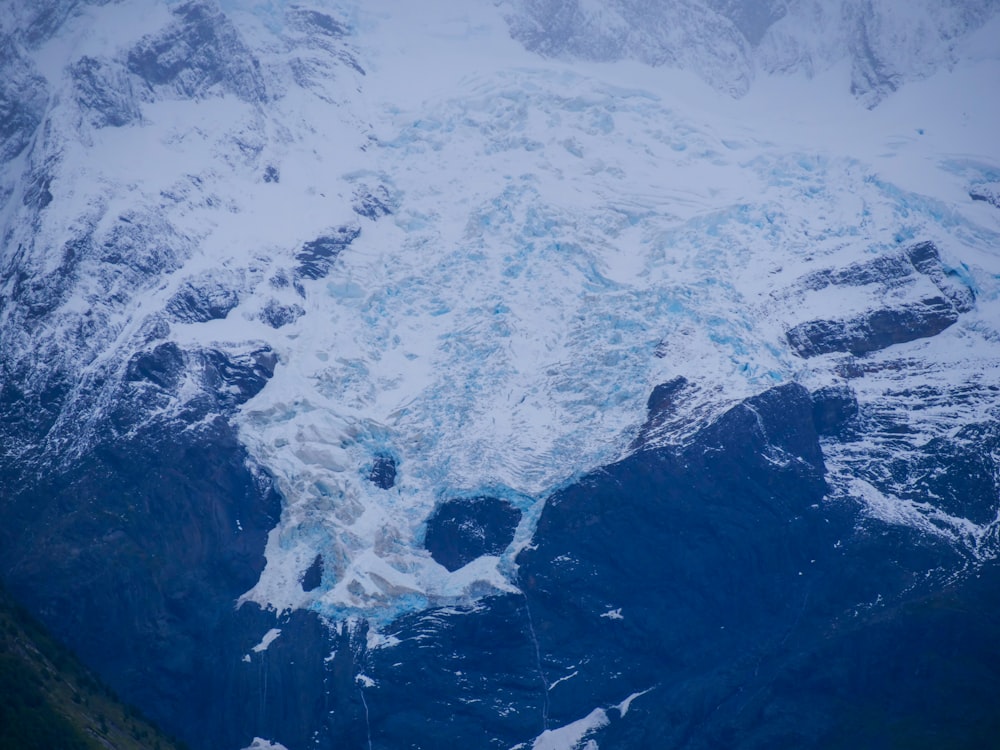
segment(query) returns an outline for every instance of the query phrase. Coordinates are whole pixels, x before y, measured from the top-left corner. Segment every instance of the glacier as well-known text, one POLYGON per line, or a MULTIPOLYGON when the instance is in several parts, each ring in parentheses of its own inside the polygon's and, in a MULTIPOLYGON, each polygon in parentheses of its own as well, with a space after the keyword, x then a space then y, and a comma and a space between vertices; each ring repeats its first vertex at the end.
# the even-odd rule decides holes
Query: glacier
MULTIPOLYGON (((539 504, 557 486, 627 453, 645 416, 644 395, 657 383, 681 376, 695 385, 669 439, 676 440, 738 401, 773 384, 795 380, 817 388, 845 381, 837 357, 805 362, 788 348, 785 332, 807 316, 874 308, 887 299, 878 285, 810 292, 798 284, 813 269, 888 254, 909 242, 931 238, 954 255, 943 258, 948 270, 976 258, 965 285, 977 291, 979 324, 968 319, 954 332, 910 348, 940 347, 909 374, 923 383, 934 371, 965 378, 979 395, 954 406, 950 424, 964 424, 995 408, 993 355, 986 354, 990 315, 984 307, 995 293, 996 217, 956 197, 954 156, 933 143, 960 128, 966 144, 968 123, 992 116, 921 111, 868 114, 843 97, 797 133, 812 132, 815 140, 789 147, 784 105, 768 91, 735 103, 688 85, 690 99, 675 104, 666 73, 560 64, 480 73, 474 64, 447 92, 404 111, 395 94, 403 71, 379 72, 390 89, 371 93, 386 100, 386 118, 374 127, 369 168, 345 175, 353 183, 380 182, 395 205, 391 214, 366 223, 330 281, 317 290, 325 312, 280 329, 295 341, 272 343, 287 364, 243 412, 244 438, 258 459, 284 479, 285 514, 268 547, 268 568, 248 598, 282 609, 308 603, 335 618, 358 613, 384 622, 411 607, 460 602, 474 591, 507 590, 504 572, 529 538, 539 504), (494 569, 446 573, 421 550, 422 523, 444 498, 479 494, 507 497, 526 514, 516 540, 494 569), (330 582, 308 594, 294 584, 319 548, 332 563, 330 582), (380 452, 398 459, 399 482, 388 492, 367 481, 366 469, 380 452), (643 86, 625 83, 641 73, 643 86)), ((912 422, 911 442, 918 446, 947 430, 948 418, 908 413, 904 398, 893 404, 886 375, 875 372, 851 385, 866 403, 912 422)), ((850 493, 852 477, 877 464, 878 435, 864 434, 853 443, 831 442, 832 474, 848 477, 837 487, 850 493)), ((922 523, 906 500, 871 504, 879 518, 922 523)), ((442 34, 469 24, 465 45, 483 45, 483 24, 458 16, 442 34)), ((979 130, 980 165, 965 168, 988 173, 993 139, 979 130)), ((410 50, 396 64, 435 59, 429 49, 410 50)), ((910 287, 892 295, 915 299, 924 291, 910 287)), ((995 540, 995 518, 977 534, 995 540)), ((965 519, 947 517, 945 528, 960 528, 965 519)), ((992 556, 995 542, 974 549, 992 556)), ((907 357, 895 347, 884 356, 907 357)), ((462 60, 479 60, 466 48, 462 60)))
MULTIPOLYGON (((50 136, 8 167, 8 183, 22 171, 45 182, 48 199, 30 222, 31 194, 7 202, 5 247, 36 247, 37 276, 55 272, 53 246, 166 243, 166 256, 129 257, 124 272, 91 271, 84 258, 33 340, 10 344, 9 362, 32 360, 45 345, 61 350, 68 381, 114 383, 129 353, 166 339, 187 350, 273 351, 274 376, 238 410, 239 433, 254 459, 275 477, 285 503, 260 582, 243 598, 280 610, 310 606, 335 619, 354 614, 384 622, 411 608, 467 601, 489 590, 511 590, 510 569, 547 495, 576 476, 627 454, 645 417, 644 397, 656 384, 683 376, 691 385, 682 412, 658 439, 676 442, 742 399, 778 383, 796 381, 818 388, 849 381, 871 421, 903 419, 912 434, 889 439, 886 450, 920 445, 995 408, 996 211, 968 201, 968 186, 995 178, 994 103, 987 98, 946 108, 940 102, 996 73, 997 55, 975 59, 904 90, 871 112, 847 95, 843 66, 781 74, 740 87, 738 101, 707 88, 687 72, 626 62, 542 61, 509 39, 502 9, 435 6, 405 12, 390 5, 334 6, 332 16, 295 6, 187 5, 149 15, 125 3, 73 10, 65 32, 38 46, 35 65, 52 87, 67 86, 84 118, 64 95, 49 106, 50 136), (803 290, 801 280, 820 268, 846 265, 928 239, 942 248, 942 268, 976 293, 976 309, 935 339, 898 345, 873 355, 864 376, 845 379, 839 353, 805 360, 790 348, 785 333, 803 320, 919 298, 919 283, 890 293, 874 284, 803 290), (448 574, 421 548, 425 519, 443 498, 502 496, 524 513, 515 541, 501 558, 448 574), (909 412, 898 381, 909 378, 972 394, 931 413, 909 412), (387 490, 367 480, 373 461, 384 454, 398 464, 398 479, 387 490), (173 62, 171 47, 196 45, 195 30, 208 21, 212 43, 185 64, 173 62), (336 254, 307 272, 302 253, 339 232, 336 254), (321 585, 306 593, 298 582, 318 552, 325 562, 321 585), (98 335, 66 341, 63 332, 84 326, 98 335), (905 376, 892 361, 912 361, 905 376)), ((870 503, 877 517, 950 529, 960 540, 967 519, 928 512, 873 485, 859 493, 853 477, 871 481, 882 437, 876 425, 853 442, 832 441, 827 450, 838 489, 870 503)), ((68 404, 49 437, 105 399, 97 384, 68 404)), ((758 43, 792 32, 807 40, 808 25, 788 28, 805 3, 758 35, 758 43)), ((158 412, 179 414, 197 389, 188 386, 158 412)), ((974 538, 996 538, 995 526, 975 526, 974 538)), ((966 16, 981 23, 987 10, 969 6, 966 16)), ((586 28, 611 29, 598 15, 586 28)))
MULTIPOLYGON (((999 99, 986 94, 1000 78, 1000 4, 986 0, 901 4, 877 1, 595 3, 512 0, 497 3, 285 2, 10 2, 0 14, 0 238, 0 356, 5 460, 27 476, 57 473, 108 442, 138 440, 151 425, 215 439, 221 419, 232 425, 256 484, 276 490, 281 513, 265 529, 264 566, 235 600, 281 617, 314 612, 344 641, 391 653, 403 621, 479 611, 501 594, 529 602, 518 569, 534 552, 536 527, 549 501, 605 468, 646 451, 683 450, 724 418, 779 386, 812 393, 825 471, 824 508, 857 508, 859 533, 906 533, 946 548, 962 562, 932 575, 971 576, 1000 555, 1000 497, 974 504, 948 482, 968 470, 987 496, 999 476, 1000 352, 999 99), (495 497, 519 514, 510 544, 450 571, 427 550, 428 519, 443 503, 495 497)), ((539 748, 605 726, 607 700, 532 734, 539 748)), ((281 619, 261 622, 239 654, 262 659, 294 637, 281 619)), ((628 607, 596 602, 608 627, 632 621, 628 607)), ((765 459, 783 471, 801 459, 771 445, 765 459)), ((225 532, 238 540, 258 524, 235 515, 225 532)))

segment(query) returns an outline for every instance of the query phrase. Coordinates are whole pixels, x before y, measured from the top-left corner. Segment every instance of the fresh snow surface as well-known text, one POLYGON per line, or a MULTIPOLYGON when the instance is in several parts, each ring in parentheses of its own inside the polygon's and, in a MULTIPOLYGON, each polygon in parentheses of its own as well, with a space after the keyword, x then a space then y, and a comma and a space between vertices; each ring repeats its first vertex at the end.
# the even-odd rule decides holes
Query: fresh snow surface
POLYGON ((624 718, 630 709, 631 705, 634 701, 652 690, 650 687, 649 689, 631 694, 623 701, 616 706, 615 707, 619 713, 620 718, 624 718))
POLYGON ((281 744, 257 737, 255 737, 251 745, 242 750, 288 750, 285 746, 281 744))
MULTIPOLYGON (((278 610, 308 606, 334 619, 363 615, 375 624, 428 605, 467 605, 488 592, 512 589, 513 555, 529 541, 545 496, 559 486, 626 453, 645 417, 646 396, 655 385, 682 375, 693 385, 660 441, 678 443, 737 401, 793 379, 811 388, 840 383, 841 354, 803 360, 791 352, 784 334, 793 325, 925 297, 931 284, 919 277, 895 299, 872 287, 808 290, 800 282, 808 274, 878 257, 925 239, 937 242, 945 265, 977 292, 976 308, 940 335, 876 352, 851 383, 863 408, 908 424, 907 437, 873 432, 857 443, 825 446, 835 489, 858 499, 880 520, 923 528, 928 521, 977 555, 994 554, 995 525, 949 518, 857 483, 884 451, 915 449, 961 425, 998 416, 993 388, 1000 386, 1000 210, 968 196, 969 186, 1000 181, 1000 97, 986 95, 1000 78, 1000 50, 979 34, 975 54, 899 90, 871 111, 850 96, 846 63, 803 74, 760 76, 741 100, 720 94, 691 73, 628 62, 571 64, 534 56, 511 40, 501 10, 489 3, 310 3, 346 23, 350 35, 337 48, 315 44, 286 23, 282 3, 222 3, 261 68, 268 101, 253 103, 216 91, 191 101, 163 92, 142 104, 142 120, 119 128, 90 128, 73 109, 64 66, 81 54, 118 56, 169 16, 162 5, 148 17, 137 0, 81 9, 61 34, 32 54, 54 89, 50 131, 73 136, 46 144, 60 165, 52 205, 35 231, 35 246, 60 248, 85 223, 100 237, 129 209, 147 210, 169 229, 179 265, 113 308, 95 278, 83 274, 59 313, 67 331, 91 309, 104 310, 109 334, 59 349, 85 374, 126 362, 146 322, 189 280, 203 276, 239 292, 240 304, 222 320, 171 324, 170 339, 185 347, 246 351, 266 342, 280 357, 274 377, 239 413, 240 435, 254 458, 274 476, 285 500, 281 520, 268 539, 266 569, 244 598, 278 610), (511 548, 449 573, 422 549, 425 520, 440 499, 483 494, 505 497, 524 513, 511 548), (361 231, 323 279, 289 283, 300 246, 345 225, 361 231), (969 396, 913 412, 906 385, 928 382, 969 396), (383 491, 367 479, 376 456, 391 456, 399 468, 395 487, 383 491), (354 214, 351 203, 367 193, 382 195, 394 213, 374 220, 354 214), (277 329, 264 324, 261 311, 271 302, 301 307, 302 317, 277 329), (324 559, 322 584, 305 593, 299 580, 319 552, 324 559), (262 180, 265 164, 279 168, 280 182, 262 180), (105 23, 112 10, 131 21, 105 23), (365 74, 342 61, 353 54, 365 74)), ((13 200, 0 217, 16 226, 13 200)))
POLYGON ((607 725, 609 721, 607 714, 603 709, 596 709, 585 717, 559 728, 545 731, 535 739, 531 746, 531 750, 597 750, 596 742, 587 739, 587 735, 607 725))
MULTIPOLYGON (((612 719, 605 709, 597 708, 585 717, 555 729, 546 729, 531 743, 531 750, 598 750, 598 744, 591 736, 595 732, 607 726, 612 719)), ((649 692, 651 688, 630 695, 619 704, 612 706, 608 709, 617 712, 617 718, 625 717, 634 701, 649 692)), ((511 750, 527 750, 527 744, 521 744, 511 750)), ((550 689, 561 681, 560 679, 550 687, 550 689)))
POLYGON ((259 653, 267 650, 273 641, 279 637, 281 633, 281 629, 276 628, 272 628, 264 635, 259 643, 251 649, 255 653, 259 653))

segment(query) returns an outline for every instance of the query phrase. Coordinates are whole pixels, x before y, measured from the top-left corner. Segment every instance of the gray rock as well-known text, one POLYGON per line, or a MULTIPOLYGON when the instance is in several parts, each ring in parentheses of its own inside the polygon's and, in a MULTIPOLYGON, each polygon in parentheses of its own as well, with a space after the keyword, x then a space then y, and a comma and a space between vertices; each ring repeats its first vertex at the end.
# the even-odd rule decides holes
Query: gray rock
POLYGON ((177 96, 196 99, 221 93, 232 94, 247 102, 262 103, 267 99, 259 63, 244 43, 233 25, 214 4, 196 0, 179 6, 172 11, 176 20, 161 33, 144 38, 127 56, 128 70, 144 81, 149 93, 164 89, 177 96))
POLYGON ((47 83, 37 72, 32 64, 20 51, 13 36, 0 36, 0 165, 21 153, 28 145, 42 120, 48 97, 47 83))
POLYGON ((216 319, 224 319, 239 303, 238 293, 230 287, 213 281, 208 277, 184 283, 166 304, 166 311, 175 321, 189 323, 204 322, 216 319))
POLYGON ((852 318, 841 320, 816 320, 797 325, 788 331, 787 338, 792 348, 799 356, 810 357, 835 352, 843 352, 860 355, 880 350, 890 346, 936 335, 956 322, 959 314, 950 301, 942 297, 933 297, 897 307, 873 310, 852 318))
POLYGON ((84 56, 69 68, 69 74, 73 83, 74 95, 79 107, 94 127, 120 127, 139 120, 140 111, 132 90, 130 81, 124 70, 112 62, 84 56))
POLYGON ((830 286, 860 286, 875 285, 883 291, 906 289, 922 276, 930 280, 940 292, 939 296, 924 297, 869 310, 849 318, 813 320, 796 325, 787 332, 787 339, 793 350, 802 357, 810 357, 833 352, 842 352, 860 355, 883 349, 891 345, 936 335, 956 322, 960 314, 970 311, 974 307, 975 295, 955 273, 944 267, 937 246, 931 242, 921 242, 903 250, 840 269, 825 269, 804 277, 801 283, 807 290, 818 291, 830 286))

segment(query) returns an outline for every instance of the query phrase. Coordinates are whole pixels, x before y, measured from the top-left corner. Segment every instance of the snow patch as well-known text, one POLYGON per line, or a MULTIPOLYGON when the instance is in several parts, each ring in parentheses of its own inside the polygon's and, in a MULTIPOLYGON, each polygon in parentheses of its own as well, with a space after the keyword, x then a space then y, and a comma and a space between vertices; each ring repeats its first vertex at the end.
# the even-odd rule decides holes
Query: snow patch
POLYGON ((253 653, 260 653, 267 650, 272 643, 279 637, 282 631, 278 628, 272 628, 263 636, 260 642, 251 649, 253 653))
POLYGON ((650 688, 640 692, 633 693, 615 707, 618 711, 621 718, 625 717, 629 710, 633 701, 638 698, 650 692, 654 688, 650 688))
POLYGON ((596 709, 585 717, 559 728, 545 731, 534 740, 531 746, 532 750, 592 750, 596 750, 597 744, 591 740, 587 740, 588 735, 606 726, 609 722, 607 714, 603 709, 596 709))
POLYGON ((256 736, 251 744, 242 750, 288 750, 285 746, 280 743, 270 741, 256 736))

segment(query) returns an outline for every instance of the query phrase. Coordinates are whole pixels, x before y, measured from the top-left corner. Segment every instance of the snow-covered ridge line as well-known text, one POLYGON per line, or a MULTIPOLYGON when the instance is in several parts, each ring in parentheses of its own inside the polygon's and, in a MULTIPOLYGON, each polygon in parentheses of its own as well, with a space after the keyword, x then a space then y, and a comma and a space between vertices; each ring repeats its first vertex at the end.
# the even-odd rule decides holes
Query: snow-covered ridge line
POLYGON ((850 68, 850 91, 867 106, 875 106, 907 82, 923 79, 963 58, 1000 54, 994 31, 978 35, 982 28, 996 28, 997 6, 987 0, 914 1, 903 4, 889 0, 800 0, 773 4, 756 0, 671 0, 648 5, 615 0, 598 4, 579 0, 555 3, 532 0, 508 0, 503 4, 512 35, 529 49, 546 56, 599 61, 634 59, 651 66, 690 70, 718 90, 737 97, 745 95, 761 77, 802 73, 811 77, 845 62, 850 68))

